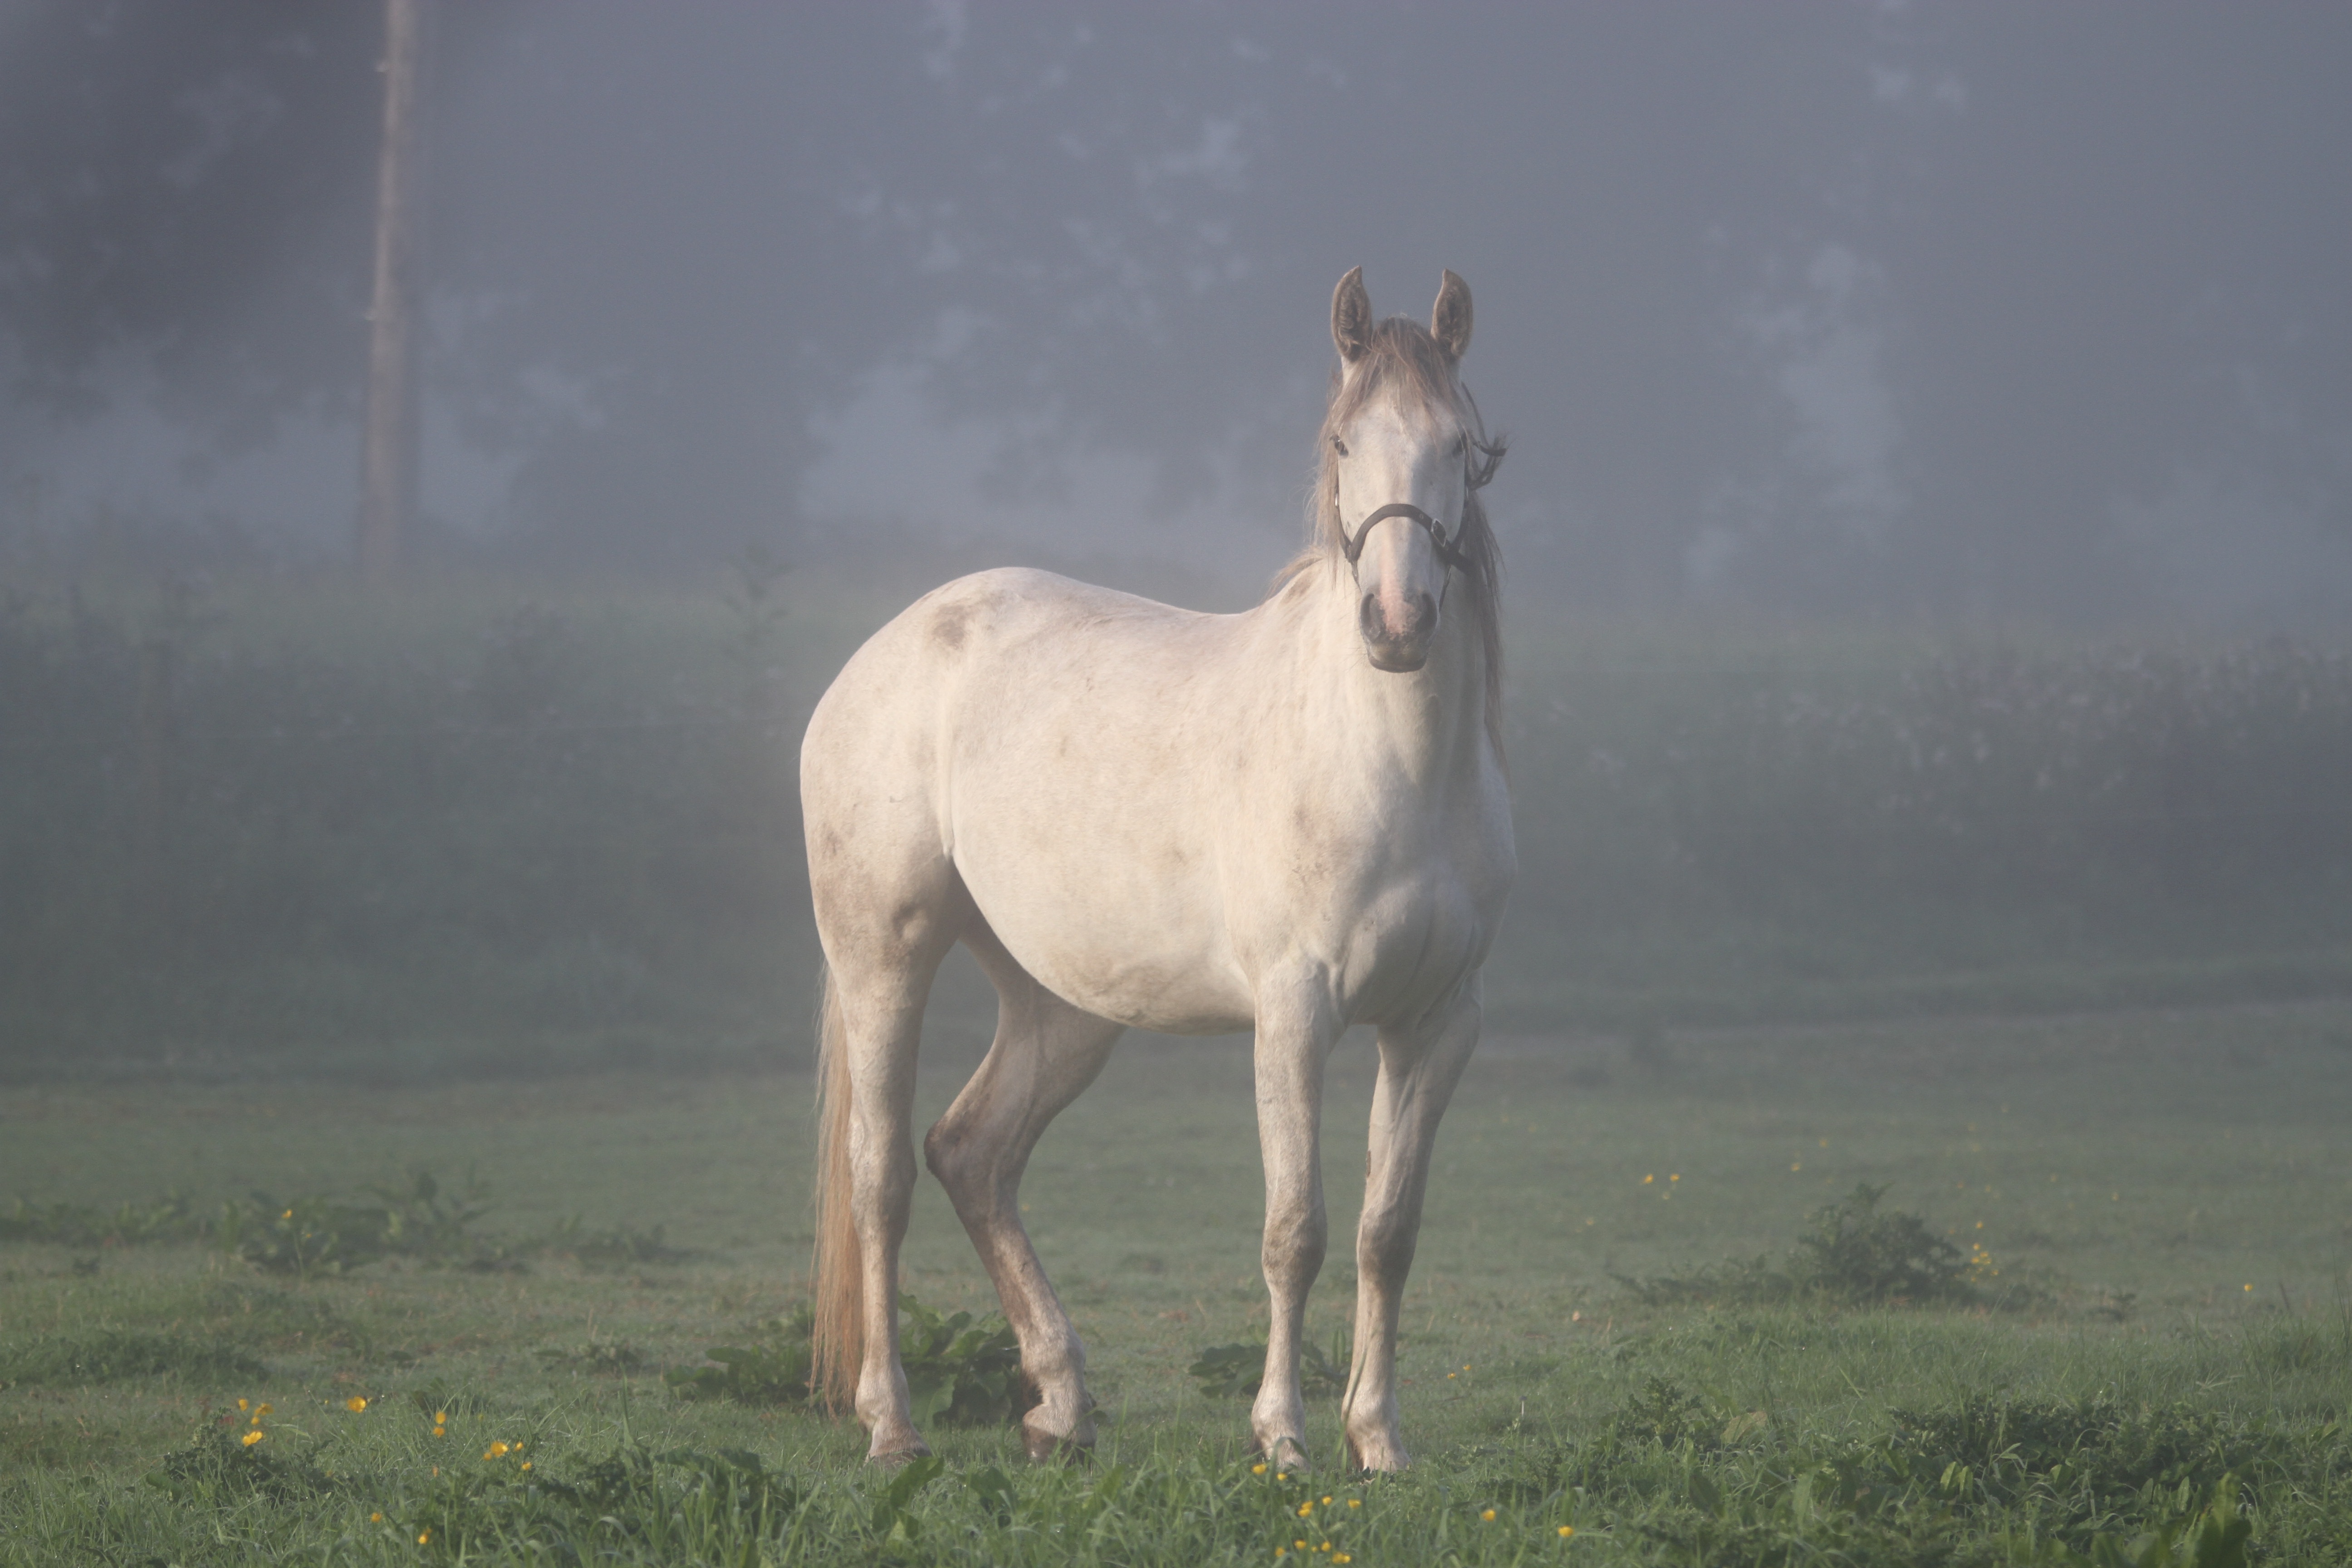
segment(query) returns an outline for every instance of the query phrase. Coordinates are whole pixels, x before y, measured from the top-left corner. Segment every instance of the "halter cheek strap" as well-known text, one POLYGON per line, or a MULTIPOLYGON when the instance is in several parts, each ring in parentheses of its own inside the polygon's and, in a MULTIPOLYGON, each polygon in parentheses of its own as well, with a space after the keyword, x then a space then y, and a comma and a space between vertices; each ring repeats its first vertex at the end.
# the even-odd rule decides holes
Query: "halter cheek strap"
POLYGON ((1366 517, 1352 535, 1345 537, 1344 549, 1346 558, 1352 570, 1357 565, 1364 542, 1374 526, 1391 517, 1404 517, 1426 531, 1438 558, 1449 570, 1466 568, 1465 558, 1458 547, 1458 531, 1455 541, 1448 542, 1439 522, 1421 509, 1409 503, 1393 502, 1378 509, 1366 517))

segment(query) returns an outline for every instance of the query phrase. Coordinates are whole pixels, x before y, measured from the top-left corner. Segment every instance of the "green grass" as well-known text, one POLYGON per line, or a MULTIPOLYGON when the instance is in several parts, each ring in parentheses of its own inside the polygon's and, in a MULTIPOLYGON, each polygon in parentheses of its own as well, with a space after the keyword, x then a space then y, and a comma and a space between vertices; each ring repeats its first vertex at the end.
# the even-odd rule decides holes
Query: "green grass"
MULTIPOLYGON (((786 1402, 701 1396, 665 1379, 791 1315, 807 1254, 808 1082, 800 1075, 630 1075, 433 1089, 281 1082, 216 1088, 59 1085, 0 1089, 0 1196, 111 1212, 178 1191, 197 1212, 253 1191, 345 1194, 473 1169, 492 1206, 471 1226, 488 1238, 664 1230, 660 1250, 589 1263, 544 1248, 496 1273, 389 1254, 337 1277, 272 1276, 209 1242, 0 1242, 0 1562, 1271 1563, 1297 1539, 1362 1563, 1991 1563, 2139 1560, 2171 1539, 2218 1564, 2242 1504, 2252 1562, 2326 1563, 2352 1556, 2352 1329, 2345 1285, 2352 1257, 2352 1006, 2325 1003, 2203 1012, 1489 1040, 1446 1122, 1406 1313, 1402 1394, 1412 1472, 1372 1482, 1341 1471, 1334 1398, 1310 1398, 1311 1476, 1254 1475, 1245 1454, 1246 1404, 1190 1375, 1202 1352, 1263 1330, 1256 1257, 1260 1194, 1246 1056, 1234 1042, 1133 1042, 1045 1140, 1023 1194, 1040 1249, 1087 1341, 1104 1436, 1092 1465, 1030 1470, 1007 1426, 940 1426, 938 1473, 871 1474, 857 1431, 786 1402), (1847 1308, 1812 1298, 1654 1305, 1625 1286, 1798 1248, 1815 1214, 1865 1183, 1973 1258, 1974 1304, 1847 1308)), ((995 1304, 941 1194, 926 1182, 908 1246, 908 1287, 942 1313, 995 1304)), ((1370 1052, 1352 1040, 1334 1060, 1325 1151, 1336 1237, 1360 1202, 1370 1052)), ((1315 1291, 1308 1331, 1321 1343, 1343 1322, 1352 1280, 1342 1242, 1315 1291)), ((919 1086, 924 1113, 942 1110, 970 1054, 949 1029, 919 1086)))

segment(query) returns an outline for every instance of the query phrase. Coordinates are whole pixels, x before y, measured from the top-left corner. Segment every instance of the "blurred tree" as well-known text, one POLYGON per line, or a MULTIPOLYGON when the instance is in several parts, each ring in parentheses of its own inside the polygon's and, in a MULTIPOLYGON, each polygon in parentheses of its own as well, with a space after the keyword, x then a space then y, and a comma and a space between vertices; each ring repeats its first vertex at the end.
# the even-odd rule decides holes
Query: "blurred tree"
POLYGON ((385 0, 383 131, 377 189, 373 291, 369 315, 369 350, 357 546, 362 576, 379 591, 397 579, 414 531, 419 442, 414 311, 420 289, 421 246, 417 196, 426 100, 422 81, 427 69, 427 15, 421 0, 385 0))

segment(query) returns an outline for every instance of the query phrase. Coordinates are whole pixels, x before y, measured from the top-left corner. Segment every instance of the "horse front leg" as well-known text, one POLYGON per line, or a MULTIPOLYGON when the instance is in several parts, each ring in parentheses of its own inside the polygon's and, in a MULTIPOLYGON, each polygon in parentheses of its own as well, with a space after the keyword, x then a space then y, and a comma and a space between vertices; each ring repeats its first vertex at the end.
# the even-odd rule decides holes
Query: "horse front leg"
POLYGON ((1305 1412, 1300 1379, 1301 1345, 1307 1294, 1325 1258, 1328 1229, 1319 1164, 1319 1118, 1324 1065, 1343 1027, 1335 1005, 1318 1002, 1286 1016, 1260 1014, 1255 1047, 1255 1095, 1267 1193, 1261 1258, 1271 1310, 1265 1367, 1251 1416, 1255 1447, 1281 1468, 1301 1468, 1306 1464, 1305 1412))
POLYGON ((1381 1061, 1370 1125, 1367 1190, 1357 1240, 1359 1282, 1354 1351, 1341 1416, 1351 1458, 1360 1468, 1381 1471, 1402 1470, 1410 1461, 1401 1437, 1395 1386, 1395 1358, 1402 1297, 1414 1252, 1433 1142, 1440 1120, 1478 1038, 1482 1013, 1473 989, 1466 989, 1450 1005, 1409 1029, 1382 1028, 1378 1037, 1381 1061))

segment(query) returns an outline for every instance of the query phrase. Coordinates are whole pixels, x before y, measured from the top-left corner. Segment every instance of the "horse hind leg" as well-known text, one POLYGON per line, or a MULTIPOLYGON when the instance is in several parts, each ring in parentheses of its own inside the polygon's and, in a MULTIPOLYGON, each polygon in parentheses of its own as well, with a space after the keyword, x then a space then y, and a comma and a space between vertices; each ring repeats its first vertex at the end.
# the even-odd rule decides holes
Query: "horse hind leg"
POLYGON ((820 1231, 834 1243, 821 1252, 817 1296, 819 1366, 837 1359, 855 1364, 853 1408, 871 1435, 869 1458, 898 1463, 930 1452, 911 1421, 909 1392, 899 1354, 898 1269, 916 1173, 912 1151, 912 1103, 922 1014, 935 972, 971 911, 969 898, 949 871, 903 885, 900 898, 886 900, 819 898, 819 916, 831 963, 824 1069, 830 1114, 842 1155, 824 1173, 820 1231), (856 1282, 853 1289, 826 1276, 830 1266, 856 1282))
POLYGON ((1097 1078, 1123 1026, 1073 1006, 1046 990, 1013 959, 984 924, 976 921, 965 938, 1000 993, 1000 1017, 994 1040, 983 1063, 925 1140, 926 1163, 945 1187, 986 1268, 1020 1343, 1024 1370, 1042 1401, 1024 1417, 1025 1446, 1033 1461, 1093 1447, 1092 1401, 1084 1388, 1084 1349, 1041 1264, 1019 1215, 1018 1189, 1028 1158, 1049 1122, 1097 1078))

